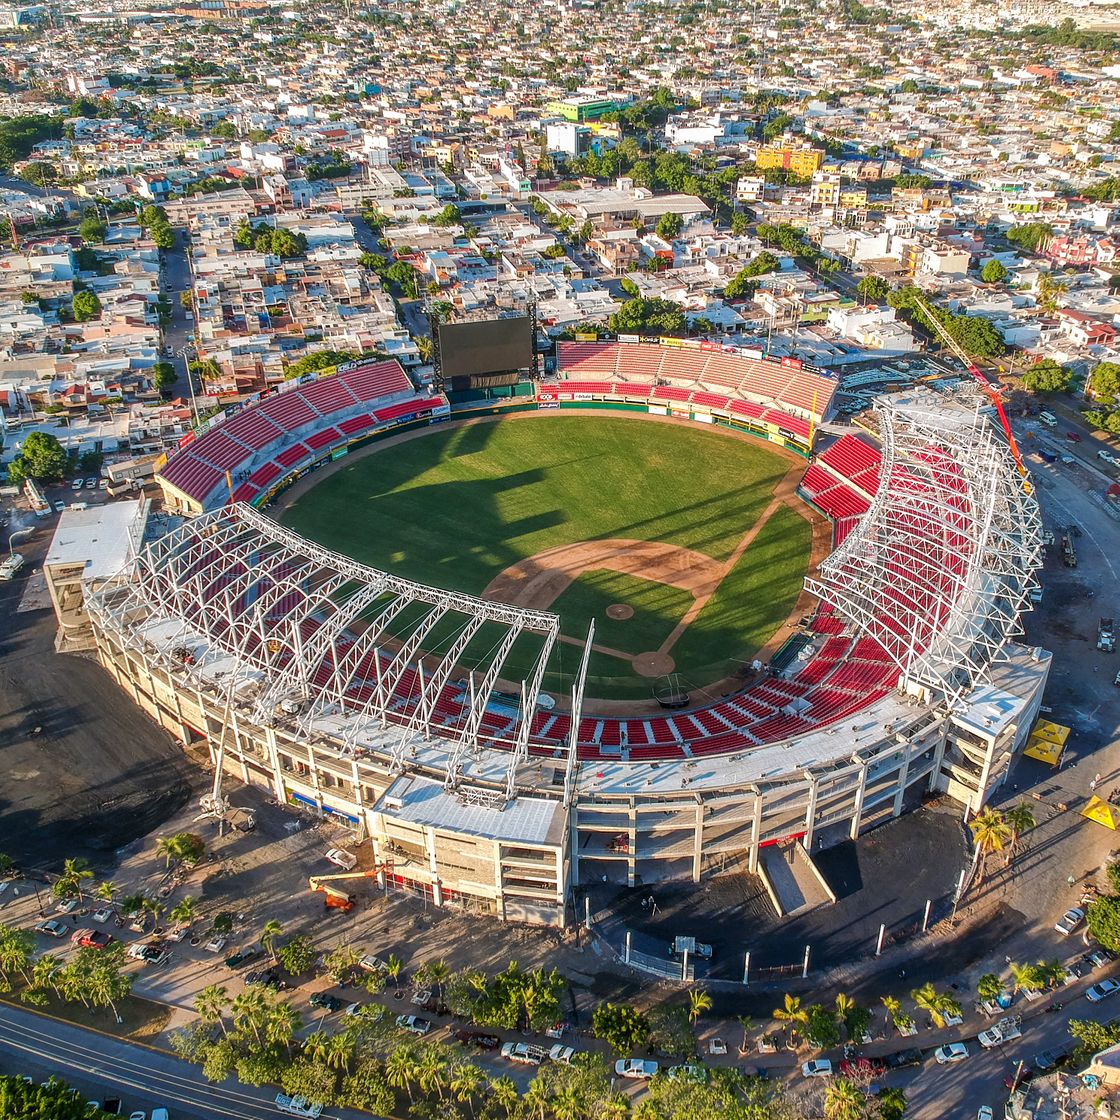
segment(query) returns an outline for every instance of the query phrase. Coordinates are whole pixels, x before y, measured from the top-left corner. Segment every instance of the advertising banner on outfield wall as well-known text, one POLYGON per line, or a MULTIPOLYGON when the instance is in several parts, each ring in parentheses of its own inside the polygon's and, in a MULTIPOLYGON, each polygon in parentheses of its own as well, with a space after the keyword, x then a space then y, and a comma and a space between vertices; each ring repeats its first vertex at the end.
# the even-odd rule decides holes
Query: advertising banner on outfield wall
POLYGON ((711 424, 714 422, 713 417, 710 413, 701 413, 693 412, 692 419, 697 422, 711 424))
POLYGON ((629 334, 619 334, 616 340, 620 343, 636 343, 640 342, 640 336, 629 334))
POLYGON ((553 402, 559 399, 556 390, 543 390, 538 393, 536 398, 538 403, 545 402, 553 402))
POLYGON ((648 407, 648 412, 651 414, 659 415, 663 416, 668 415, 668 409, 662 406, 650 405, 648 407))

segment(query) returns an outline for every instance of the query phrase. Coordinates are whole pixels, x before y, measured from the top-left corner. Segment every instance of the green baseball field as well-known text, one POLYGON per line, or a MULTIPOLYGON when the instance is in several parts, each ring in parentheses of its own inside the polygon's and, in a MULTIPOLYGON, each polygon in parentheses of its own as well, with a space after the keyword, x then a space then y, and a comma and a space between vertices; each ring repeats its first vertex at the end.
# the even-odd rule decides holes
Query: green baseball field
MULTIPOLYGON (((676 671, 693 690, 731 676, 771 639, 793 610, 810 556, 811 528, 796 500, 774 494, 793 464, 760 443, 694 427, 613 417, 551 415, 434 429, 416 438, 346 461, 294 501, 279 517, 285 526, 362 562, 429 584, 557 612, 567 641, 558 644, 545 687, 567 688, 592 619, 597 627, 586 693, 602 699, 646 699, 661 672, 676 671)), ((508 675, 529 666, 538 640, 528 635, 514 648, 508 675)), ((492 647, 495 638, 483 631, 467 650, 466 665, 492 647)), ((429 649, 445 648, 454 638, 454 628, 434 632, 429 649)))

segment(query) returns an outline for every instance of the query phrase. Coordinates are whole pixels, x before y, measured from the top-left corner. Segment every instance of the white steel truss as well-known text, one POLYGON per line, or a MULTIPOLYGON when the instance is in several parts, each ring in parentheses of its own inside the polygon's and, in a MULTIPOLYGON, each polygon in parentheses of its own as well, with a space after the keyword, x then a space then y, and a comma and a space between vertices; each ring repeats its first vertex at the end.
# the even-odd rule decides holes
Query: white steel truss
POLYGON ((198 687, 207 687, 202 661, 232 657, 239 671, 252 671, 256 678, 249 718, 264 725, 274 720, 280 707, 309 735, 317 716, 330 712, 346 730, 340 737, 340 751, 350 753, 392 723, 403 729, 387 749, 398 768, 417 739, 446 741, 450 784, 457 783, 463 752, 484 746, 483 720, 517 638, 527 633, 543 637, 524 684, 516 677, 523 699, 512 754, 522 760, 548 661, 560 632, 558 616, 422 585, 352 561, 294 535, 245 505, 230 505, 188 521, 144 548, 124 574, 95 595, 89 607, 107 626, 170 667, 183 670, 186 649, 198 687), (440 714, 441 701, 451 704, 456 696, 461 709, 457 720, 440 714), (460 691, 451 683, 460 662, 469 683, 460 691), (161 635, 159 649, 147 638, 155 626, 161 635), (497 634, 482 641, 485 626, 498 627, 497 634))
POLYGON ((1019 615, 1028 608, 1034 573, 1041 563, 1041 522, 1037 502, 1018 474, 1009 447, 993 425, 979 395, 967 389, 953 399, 928 391, 877 400, 875 407, 882 444, 881 483, 870 508, 840 546, 806 582, 806 588, 848 618, 858 632, 878 642, 908 679, 938 689, 952 702, 981 680, 1019 628, 1019 615))

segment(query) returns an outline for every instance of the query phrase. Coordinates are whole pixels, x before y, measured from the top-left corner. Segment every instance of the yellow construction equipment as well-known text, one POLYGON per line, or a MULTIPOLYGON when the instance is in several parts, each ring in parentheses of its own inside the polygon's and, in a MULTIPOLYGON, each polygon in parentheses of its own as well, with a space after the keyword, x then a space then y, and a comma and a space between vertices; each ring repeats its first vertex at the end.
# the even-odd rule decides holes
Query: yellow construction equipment
POLYGON ((331 885, 340 880, 374 878, 384 869, 384 865, 379 868, 363 871, 357 871, 309 877, 309 888, 314 892, 325 893, 325 906, 329 909, 338 909, 345 912, 353 908, 354 902, 352 896, 344 889, 331 885))

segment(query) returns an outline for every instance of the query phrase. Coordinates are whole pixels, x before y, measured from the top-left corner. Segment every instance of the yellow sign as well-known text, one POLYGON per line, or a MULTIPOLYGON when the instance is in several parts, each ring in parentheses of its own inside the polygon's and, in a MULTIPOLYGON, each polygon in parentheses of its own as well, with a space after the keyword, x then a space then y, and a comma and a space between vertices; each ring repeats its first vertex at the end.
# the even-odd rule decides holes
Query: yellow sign
POLYGON ((1094 795, 1082 811, 1082 815, 1115 831, 1120 825, 1120 811, 1099 797, 1094 795))

